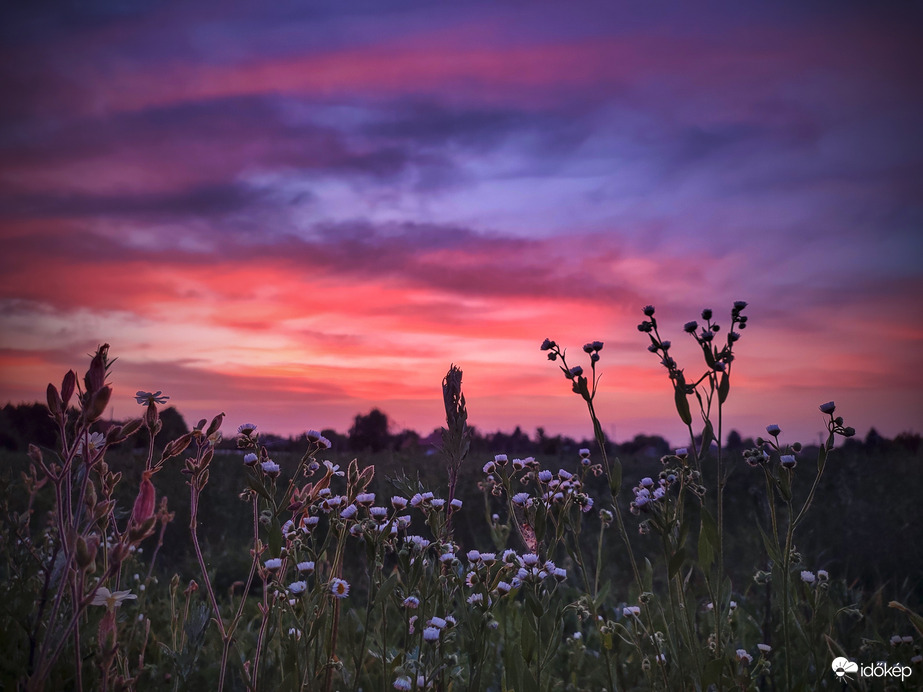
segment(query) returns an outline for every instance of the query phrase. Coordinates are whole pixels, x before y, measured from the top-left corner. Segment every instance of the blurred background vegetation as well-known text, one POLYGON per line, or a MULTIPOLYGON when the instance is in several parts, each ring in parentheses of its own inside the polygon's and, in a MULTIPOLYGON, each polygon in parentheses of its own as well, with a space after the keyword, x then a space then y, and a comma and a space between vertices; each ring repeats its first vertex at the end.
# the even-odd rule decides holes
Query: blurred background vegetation
MULTIPOLYGON (((895 598, 914 608, 923 601, 923 548, 914 536, 923 522, 919 489, 923 447, 920 435, 905 433, 889 441, 872 429, 863 439, 849 438, 832 455, 816 496, 817 507, 801 530, 798 546, 805 570, 825 569, 835 578, 886 602, 895 598)), ((409 476, 440 496, 446 496, 447 477, 437 431, 423 439, 413 431, 394 432, 386 414, 378 410, 356 416, 352 428, 345 434, 332 430, 321 431, 334 445, 325 457, 342 465, 354 458, 377 469, 372 489, 382 504, 396 491, 392 480, 409 476)), ((496 512, 500 526, 507 520, 504 504, 481 491, 482 465, 499 452, 514 457, 534 456, 545 468, 576 470, 581 446, 594 450, 595 442, 548 435, 540 428, 531 436, 518 428, 513 433, 485 433, 472 429, 472 448, 460 471, 457 495, 466 507, 456 518, 456 539, 464 549, 491 549, 490 517, 496 512)), ((250 564, 249 547, 252 516, 238 495, 246 486, 242 453, 229 438, 220 444, 198 522, 204 549, 216 571, 216 589, 223 590, 246 574, 250 564)), ((763 473, 746 465, 741 454, 755 443, 732 430, 726 440, 725 455, 733 469, 726 491, 726 561, 737 593, 754 597, 756 571, 768 569, 761 540, 753 525, 754 517, 766 528, 768 520, 763 473)), ((56 432, 43 404, 7 405, 0 410, 0 489, 6 490, 28 466, 27 446, 30 442, 48 450, 57 449, 56 432)), ((189 496, 178 458, 153 479, 159 497, 166 496, 176 517, 168 528, 155 572, 168 578, 175 572, 187 577, 197 574, 188 531, 189 496)), ((618 455, 623 463, 626 488, 661 471, 660 457, 672 450, 660 436, 641 435, 619 444, 609 442, 609 455, 618 455)), ((123 473, 121 507, 131 507, 139 481, 148 441, 142 432, 120 447, 108 451, 106 459, 112 469, 123 473)), ((288 438, 266 433, 260 437, 286 478, 307 448, 306 437, 288 438)), ((610 540, 605 573, 612 578, 614 591, 627 593, 630 576, 627 558, 618 541, 610 540)), ((172 406, 160 412, 163 428, 156 441, 159 448, 190 429, 180 413, 172 406)), ((800 483, 796 482, 796 495, 807 493, 818 450, 808 444, 799 456, 800 483)), ((657 538, 633 533, 632 540, 641 553, 658 555, 657 538)), ((588 489, 596 499, 608 492, 602 479, 588 489)), ((595 534, 584 532, 588 545, 595 544, 595 534)), ((100 431, 117 422, 100 421, 100 431)), ((629 516, 629 528, 637 527, 637 519, 629 516)), ((513 536, 508 546, 521 549, 513 536)), ((623 493, 621 501, 626 508, 630 498, 623 493)))

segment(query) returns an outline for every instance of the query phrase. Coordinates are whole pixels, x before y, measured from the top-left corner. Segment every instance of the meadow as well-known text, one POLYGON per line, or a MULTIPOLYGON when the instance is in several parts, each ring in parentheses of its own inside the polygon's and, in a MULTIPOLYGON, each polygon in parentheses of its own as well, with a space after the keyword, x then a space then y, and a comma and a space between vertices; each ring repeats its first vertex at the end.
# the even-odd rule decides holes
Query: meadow
POLYGON ((551 339, 536 345, 536 357, 547 359, 588 415, 586 442, 495 450, 469 424, 460 368, 451 365, 442 384, 446 421, 438 451, 412 443, 352 454, 331 433, 308 430, 294 453, 261 434, 271 420, 227 428, 221 412, 186 429, 161 392, 137 392, 139 417, 119 423, 103 420, 119 370, 106 345, 99 347, 82 379, 72 369, 46 391, 53 441, 3 453, 0 576, 0 686, 5 689, 270 690, 784 690, 857 689, 920 689, 923 556, 912 535, 922 516, 916 496, 922 451, 919 436, 859 441, 833 402, 816 402, 827 436, 814 446, 787 439, 784 421, 767 421, 766 429, 735 434, 725 416, 740 339, 747 331, 746 303, 737 302, 722 326, 709 309, 675 331, 699 345, 702 361, 678 365, 651 306, 644 307, 639 342, 664 369, 664 402, 689 430, 685 448, 656 450, 656 445, 617 446, 606 438, 594 404, 606 351, 598 340, 568 350, 551 339), (887 675, 872 677, 861 672, 880 662, 887 675), (837 674, 831 664, 840 657, 851 663, 837 674))

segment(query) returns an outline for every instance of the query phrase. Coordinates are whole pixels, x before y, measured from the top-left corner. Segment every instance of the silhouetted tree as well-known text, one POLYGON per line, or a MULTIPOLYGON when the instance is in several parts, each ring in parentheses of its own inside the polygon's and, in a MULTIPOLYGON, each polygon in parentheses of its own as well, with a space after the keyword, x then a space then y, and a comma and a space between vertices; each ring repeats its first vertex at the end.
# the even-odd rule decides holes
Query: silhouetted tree
POLYGON ((356 451, 370 450, 376 452, 389 448, 391 444, 391 437, 388 432, 389 422, 386 414, 377 409, 373 409, 366 415, 357 415, 349 432, 349 446, 351 450, 356 451))

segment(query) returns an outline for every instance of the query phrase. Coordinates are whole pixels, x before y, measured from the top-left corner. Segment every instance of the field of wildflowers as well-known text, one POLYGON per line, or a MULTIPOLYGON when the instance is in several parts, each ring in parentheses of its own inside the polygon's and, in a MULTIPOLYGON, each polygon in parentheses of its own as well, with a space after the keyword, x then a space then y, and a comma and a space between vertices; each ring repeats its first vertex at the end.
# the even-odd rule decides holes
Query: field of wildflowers
POLYGON ((2 516, 2 689, 284 690, 837 690, 845 679, 855 689, 918 689, 923 618, 915 612, 918 584, 899 597, 859 586, 798 548, 810 516, 824 503, 822 479, 837 462, 836 439, 854 436, 831 401, 818 406, 828 434, 812 455, 772 423, 748 450, 731 458, 723 445, 736 348, 746 326, 745 303, 737 302, 723 330, 708 309, 682 329, 702 350, 700 374, 676 364, 650 305, 638 327, 668 375, 670 403, 689 431, 688 445, 662 457, 657 472, 635 478, 611 452, 594 407, 603 342, 583 345, 579 364, 551 338, 540 347, 585 406, 597 445, 579 450, 563 463, 508 456, 502 449, 481 459, 472 453, 461 369, 451 366, 443 382, 446 419, 438 465, 424 476, 410 468, 386 474, 359 460, 340 461, 323 433, 309 430, 301 458, 273 458, 254 423, 235 428, 236 453, 220 449, 223 413, 172 440, 159 440, 164 393, 137 392, 141 416, 121 425, 101 426, 111 392, 109 346, 99 347, 81 383, 73 370, 47 389, 47 407, 60 439, 56 449, 31 446, 21 474, 4 477, 2 516), (867 680, 850 669, 838 677, 830 663, 840 657, 853 661, 902 663, 903 675, 867 680), (744 514, 726 493, 731 472, 753 474, 755 511, 744 514), (146 439, 146 454, 116 465, 118 446, 135 435, 146 439), (179 533, 187 539, 188 559, 162 565, 179 533), (184 492, 181 528, 165 489, 184 492), (232 541, 219 525, 246 527, 232 541))

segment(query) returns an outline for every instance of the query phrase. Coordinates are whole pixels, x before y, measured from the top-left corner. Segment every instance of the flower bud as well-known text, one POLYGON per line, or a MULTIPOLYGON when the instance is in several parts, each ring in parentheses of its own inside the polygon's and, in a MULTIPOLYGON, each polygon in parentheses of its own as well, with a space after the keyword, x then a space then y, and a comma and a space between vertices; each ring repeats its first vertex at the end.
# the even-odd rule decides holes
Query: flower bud
POLYGON ((152 401, 150 401, 147 406, 143 418, 144 424, 147 428, 152 430, 156 425, 159 419, 159 415, 156 404, 152 401))
POLYGON ((105 344, 98 348, 97 352, 93 358, 90 367, 86 373, 84 378, 85 390, 90 397, 102 389, 105 384, 106 371, 109 345, 105 344))
POLYGON ((61 393, 62 406, 65 408, 74 392, 76 384, 76 374, 73 370, 69 370, 64 377, 62 382, 61 393))
POLYGON ((215 433, 219 430, 226 414, 222 412, 213 418, 206 433, 206 437, 209 437, 215 433))
POLYGON ((47 387, 46 394, 47 406, 52 417, 56 418, 61 415, 63 404, 56 388, 50 382, 47 387))
POLYGON ((139 525, 145 522, 154 515, 156 496, 156 492, 153 484, 150 479, 151 475, 151 471, 144 471, 138 494, 135 501, 132 513, 131 523, 139 525))
POLYGON ((90 404, 86 410, 86 418, 87 422, 93 422, 97 420, 103 415, 111 397, 112 391, 111 387, 107 386, 103 386, 92 395, 90 404))
POLYGON ((92 534, 88 539, 84 539, 82 536, 78 536, 76 542, 76 555, 78 568, 84 570, 94 564, 99 544, 99 534, 92 534))

